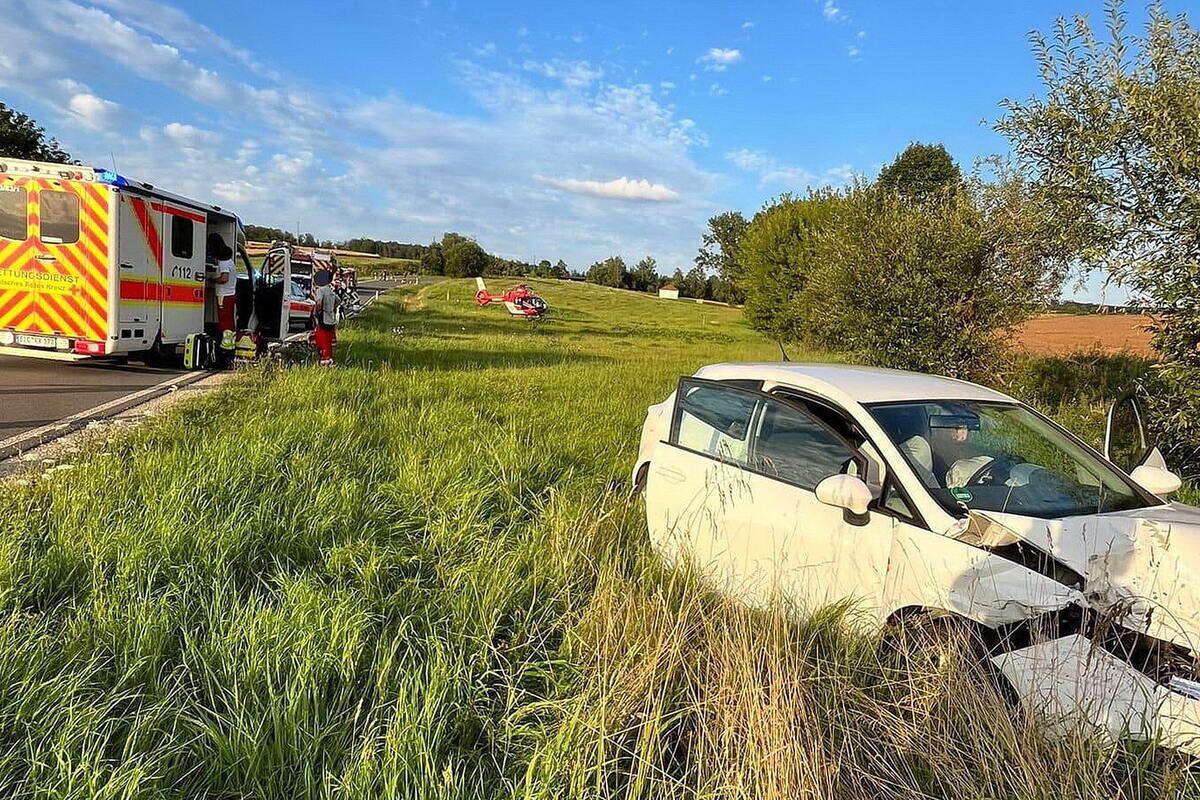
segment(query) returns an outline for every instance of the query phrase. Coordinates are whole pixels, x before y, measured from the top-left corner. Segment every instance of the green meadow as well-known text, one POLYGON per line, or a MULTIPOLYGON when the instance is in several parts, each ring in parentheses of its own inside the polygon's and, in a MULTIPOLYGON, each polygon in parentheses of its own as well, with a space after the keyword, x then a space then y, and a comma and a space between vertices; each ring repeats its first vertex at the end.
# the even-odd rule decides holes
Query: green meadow
POLYGON ((664 570, 647 546, 642 509, 625 487, 646 407, 668 395, 678 377, 717 360, 776 360, 778 348, 743 326, 739 311, 556 281, 532 281, 554 308, 550 319, 534 324, 472 303, 472 281, 446 281, 388 294, 340 332, 339 367, 321 371, 308 355, 264 365, 117 438, 89 445, 64 468, 0 487, 0 797, 27 798, 997 798, 1142 798, 1197 793, 1197 777, 1169 754, 1150 748, 1106 749, 1081 735, 1051 736, 1037 720, 1013 712, 959 660, 901 656, 842 629, 839 607, 802 620, 779 609, 756 613, 711 595, 689 575, 664 570))

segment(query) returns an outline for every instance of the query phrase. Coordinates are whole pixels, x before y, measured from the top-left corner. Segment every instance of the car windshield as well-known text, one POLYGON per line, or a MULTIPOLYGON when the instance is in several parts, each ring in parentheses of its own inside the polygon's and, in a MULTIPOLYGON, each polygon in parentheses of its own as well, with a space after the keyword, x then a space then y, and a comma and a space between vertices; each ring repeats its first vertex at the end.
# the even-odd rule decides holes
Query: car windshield
POLYGON ((968 509, 1004 512, 1044 518, 1054 518, 1142 508, 1151 505, 1147 497, 1128 482, 1118 471, 1043 418, 1017 404, 942 400, 872 405, 869 409, 937 501, 953 513, 968 509))

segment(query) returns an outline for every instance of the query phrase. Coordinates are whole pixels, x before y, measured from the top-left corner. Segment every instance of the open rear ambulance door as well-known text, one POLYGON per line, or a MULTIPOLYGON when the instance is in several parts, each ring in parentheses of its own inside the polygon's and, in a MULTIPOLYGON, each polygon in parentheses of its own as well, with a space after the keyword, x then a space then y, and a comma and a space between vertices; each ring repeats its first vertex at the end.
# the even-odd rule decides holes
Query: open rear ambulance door
POLYGON ((162 303, 160 293, 163 253, 163 213, 154 209, 150 199, 120 191, 118 207, 118 265, 119 279, 118 346, 127 352, 150 349, 158 338, 161 324, 162 303))
POLYGON ((270 249, 264 258, 262 269, 256 280, 255 297, 255 315, 257 320, 258 332, 263 339, 270 341, 278 341, 286 338, 289 332, 292 274, 291 253, 289 247, 279 247, 270 249))

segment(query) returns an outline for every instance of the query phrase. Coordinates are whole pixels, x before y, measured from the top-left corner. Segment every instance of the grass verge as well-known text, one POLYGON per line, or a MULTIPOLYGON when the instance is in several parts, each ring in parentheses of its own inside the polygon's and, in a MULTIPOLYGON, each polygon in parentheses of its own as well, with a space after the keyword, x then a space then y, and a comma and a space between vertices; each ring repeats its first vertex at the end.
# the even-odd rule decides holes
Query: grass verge
POLYGON ((532 797, 934 797, 1091 798, 1168 796, 1196 789, 1191 775, 1161 752, 1104 751, 1082 737, 1048 738, 1034 720, 1015 719, 993 694, 954 664, 899 661, 839 626, 840 609, 798 623, 782 609, 755 613, 710 596, 685 574, 664 572, 646 549, 641 511, 608 485, 626 476, 646 405, 667 395, 677 377, 714 360, 775 359, 776 349, 742 327, 737 312, 554 282, 535 282, 554 308, 554 318, 538 326, 471 303, 472 283, 455 280, 384 298, 341 334, 341 368, 323 371, 303 362, 260 370, 125 437, 89 448, 73 465, 24 485, 0 485, 0 614, 0 797, 532 797))

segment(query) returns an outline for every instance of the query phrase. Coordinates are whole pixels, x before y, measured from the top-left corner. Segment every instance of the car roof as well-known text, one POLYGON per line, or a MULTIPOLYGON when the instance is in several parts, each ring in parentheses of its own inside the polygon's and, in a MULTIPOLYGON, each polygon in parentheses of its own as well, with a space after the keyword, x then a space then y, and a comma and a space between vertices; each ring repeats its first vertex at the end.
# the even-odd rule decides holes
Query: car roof
POLYGON ((908 400, 980 400, 1006 402, 1017 402, 1007 395, 970 382, 942 376, 875 367, 824 363, 778 362, 759 362, 755 363, 723 363, 706 366, 697 371, 696 377, 715 380, 758 380, 807 390, 836 399, 867 404, 908 400))

